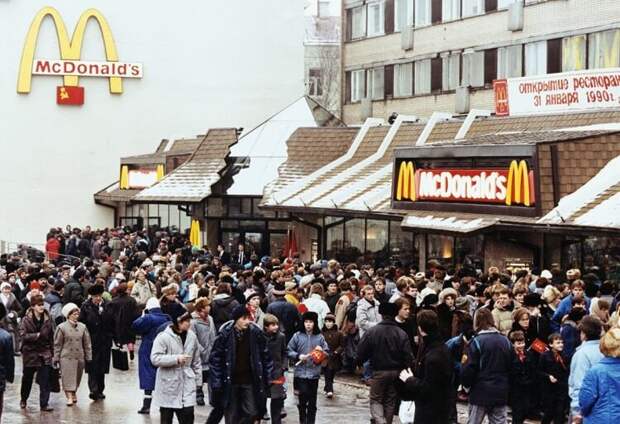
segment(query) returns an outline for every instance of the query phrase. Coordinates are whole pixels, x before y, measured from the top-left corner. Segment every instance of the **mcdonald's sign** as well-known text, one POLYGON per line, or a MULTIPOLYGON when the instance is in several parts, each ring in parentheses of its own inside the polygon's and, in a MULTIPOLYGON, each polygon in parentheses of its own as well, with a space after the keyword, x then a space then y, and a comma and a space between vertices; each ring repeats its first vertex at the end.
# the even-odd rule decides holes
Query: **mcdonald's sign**
POLYGON ((89 9, 82 13, 70 39, 64 20, 54 7, 45 7, 36 14, 27 33, 20 63, 17 86, 17 92, 26 94, 31 91, 32 75, 39 75, 64 76, 64 85, 58 88, 57 104, 77 104, 66 100, 71 93, 80 94, 83 102, 83 89, 77 90, 80 77, 101 77, 108 78, 110 93, 119 94, 123 92, 123 78, 142 78, 143 72, 142 63, 133 63, 119 62, 117 48, 109 24, 103 15, 97 9, 89 9), (41 25, 46 17, 51 18, 55 26, 59 45, 60 60, 45 59, 35 59, 35 51, 41 25), (81 55, 87 23, 90 19, 94 19, 99 26, 105 51, 106 61, 81 61, 81 55))
POLYGON ((497 116, 507 116, 510 112, 509 108, 508 93, 508 81, 505 79, 501 80, 497 80, 493 81, 493 85, 495 102, 495 111, 497 116))
POLYGON ((429 202, 477 203, 482 204, 502 204, 508 206, 520 206, 529 207, 535 205, 534 182, 534 172, 529 170, 526 160, 512 160, 508 168, 463 169, 440 168, 416 169, 413 161, 403 160, 398 167, 398 176, 395 182, 394 201, 429 202))

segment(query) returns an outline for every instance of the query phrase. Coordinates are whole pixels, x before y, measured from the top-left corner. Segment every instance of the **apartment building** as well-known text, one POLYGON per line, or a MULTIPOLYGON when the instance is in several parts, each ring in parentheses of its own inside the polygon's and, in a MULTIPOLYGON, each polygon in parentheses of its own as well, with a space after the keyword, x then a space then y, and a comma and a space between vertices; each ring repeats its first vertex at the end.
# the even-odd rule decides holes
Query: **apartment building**
POLYGON ((343 0, 343 25, 341 117, 348 124, 360 123, 369 117, 387 118, 394 112, 428 118, 434 111, 463 114, 473 109, 494 110, 493 81, 497 79, 542 75, 578 70, 620 67, 620 1, 614 0, 343 0))

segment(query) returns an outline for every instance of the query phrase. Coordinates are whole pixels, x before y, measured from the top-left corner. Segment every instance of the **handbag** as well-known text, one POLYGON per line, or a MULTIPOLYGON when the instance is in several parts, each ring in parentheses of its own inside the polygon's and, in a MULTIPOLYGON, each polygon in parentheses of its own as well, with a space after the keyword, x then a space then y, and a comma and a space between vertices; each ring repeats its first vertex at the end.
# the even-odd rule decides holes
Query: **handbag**
POLYGON ((112 362, 113 368, 121 371, 125 371, 129 370, 128 352, 121 347, 113 347, 112 350, 112 362))
POLYGON ((400 404, 398 415, 400 422, 404 424, 409 424, 414 422, 415 414, 415 401, 402 401, 400 404))
MULTIPOLYGON (((54 393, 58 393, 61 391, 60 378, 60 369, 58 368, 53 367, 49 366, 49 372, 48 376, 49 380, 49 386, 50 392, 54 393)), ((37 373, 37 379, 39 374, 40 373, 37 373)))

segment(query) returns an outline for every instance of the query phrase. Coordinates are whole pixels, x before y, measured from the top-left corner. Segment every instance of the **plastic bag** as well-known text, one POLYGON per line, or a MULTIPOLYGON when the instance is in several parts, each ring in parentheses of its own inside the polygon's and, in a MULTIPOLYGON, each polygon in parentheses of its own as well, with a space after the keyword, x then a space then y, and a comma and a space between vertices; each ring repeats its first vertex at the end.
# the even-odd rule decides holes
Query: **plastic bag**
POLYGON ((415 401, 402 401, 400 404, 398 416, 402 424, 410 424, 414 422, 415 410, 415 401))

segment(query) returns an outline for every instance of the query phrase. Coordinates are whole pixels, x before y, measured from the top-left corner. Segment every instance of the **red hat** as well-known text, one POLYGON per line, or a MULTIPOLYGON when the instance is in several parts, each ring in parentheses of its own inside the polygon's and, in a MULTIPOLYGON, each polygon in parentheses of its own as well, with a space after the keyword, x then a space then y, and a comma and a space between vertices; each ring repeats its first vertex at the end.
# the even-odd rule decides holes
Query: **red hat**
POLYGON ((35 289, 40 290, 41 288, 40 283, 38 281, 35 281, 31 282, 29 287, 30 289, 31 290, 35 289))

